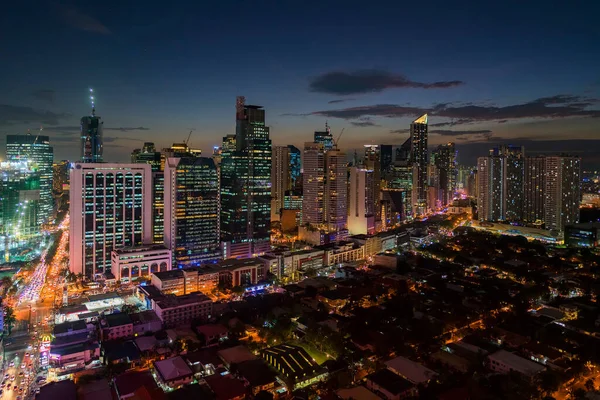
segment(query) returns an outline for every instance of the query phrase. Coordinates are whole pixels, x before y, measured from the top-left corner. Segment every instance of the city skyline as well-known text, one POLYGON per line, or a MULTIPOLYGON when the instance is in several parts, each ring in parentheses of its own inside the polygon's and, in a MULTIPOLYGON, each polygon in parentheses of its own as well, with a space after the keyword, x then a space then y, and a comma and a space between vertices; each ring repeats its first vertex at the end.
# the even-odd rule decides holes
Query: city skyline
POLYGON ((444 7, 394 6, 364 9, 351 2, 340 8, 330 3, 317 9, 301 6, 270 7, 266 5, 214 5, 201 9, 194 5, 166 11, 150 5, 139 8, 110 4, 90 11, 80 7, 43 5, 35 9, 18 4, 10 4, 13 18, 1 27, 3 33, 14 32, 28 18, 39 16, 37 28, 46 30, 47 36, 29 29, 11 40, 6 49, 6 58, 45 62, 5 63, 0 69, 6 78, 0 85, 0 141, 7 135, 34 132, 42 125, 55 149, 55 159, 78 159, 79 118, 90 113, 89 88, 95 89, 97 114, 104 120, 104 159, 108 162, 126 162, 132 150, 151 140, 159 149, 186 138, 192 128, 191 146, 201 148, 205 155, 226 136, 233 133, 231 98, 241 94, 268 109, 273 146, 292 144, 299 148, 328 122, 335 138, 344 127, 345 133, 339 147, 349 154, 367 144, 401 144, 407 139, 409 123, 423 113, 430 114, 429 148, 454 140, 458 148, 460 163, 475 165, 475 159, 491 147, 509 144, 525 146, 529 154, 547 154, 562 151, 582 157, 584 167, 600 166, 597 129, 600 83, 596 68, 600 55, 590 50, 598 34, 592 12, 582 13, 575 7, 555 7, 540 15, 535 2, 499 8, 488 5, 471 6, 468 11, 444 7), (262 48, 240 45, 244 31, 259 39, 262 48), (399 24, 397 15, 411 15, 423 11, 428 24, 405 17, 399 24), (234 58, 248 59, 242 73, 234 58), (73 48, 94 47, 83 57, 73 48), (329 37, 328 43, 316 45, 320 37, 329 37), (469 36, 461 31, 468 21, 469 36), (36 48, 35 56, 29 53, 26 48, 36 48))

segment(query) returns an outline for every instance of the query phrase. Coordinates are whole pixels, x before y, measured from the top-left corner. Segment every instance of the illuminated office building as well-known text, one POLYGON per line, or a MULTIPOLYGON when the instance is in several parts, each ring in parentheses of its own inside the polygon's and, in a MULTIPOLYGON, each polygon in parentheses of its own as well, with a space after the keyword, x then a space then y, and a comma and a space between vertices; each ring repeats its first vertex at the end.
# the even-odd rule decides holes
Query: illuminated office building
POLYGON ((93 93, 92 89, 90 89, 92 104, 91 115, 82 117, 80 121, 81 138, 80 143, 80 161, 84 163, 99 163, 103 162, 103 123, 100 117, 96 115, 95 110, 93 93))
POLYGON ((495 150, 503 158, 504 196, 503 200, 504 202, 504 219, 508 221, 519 221, 523 219, 524 174, 525 152, 524 147, 520 146, 513 146, 507 145, 495 150))
POLYGON ((303 160, 303 193, 302 216, 302 224, 321 225, 324 221, 324 203, 325 181, 325 156, 324 145, 321 143, 315 143, 307 142, 304 147, 303 160))
POLYGON ((271 189, 271 220, 279 220, 281 211, 283 208, 285 191, 289 189, 290 185, 290 149, 286 146, 274 146, 272 150, 271 189))
POLYGON ((477 206, 478 204, 478 219, 481 221, 496 221, 504 219, 504 177, 503 158, 495 154, 490 154, 489 156, 483 157, 479 157, 477 161, 478 193, 477 206))
POLYGON ((314 143, 322 144, 324 146, 324 150, 327 151, 333 149, 334 145, 334 140, 331 131, 330 127, 326 123, 325 127, 325 131, 314 131, 314 143))
POLYGON ((152 243, 152 172, 149 164, 83 163, 76 163, 70 171, 70 224, 69 231, 70 271, 76 274, 82 273, 89 278, 98 279, 111 277, 111 253, 113 249, 152 243))
POLYGON ((414 215, 421 215, 425 213, 427 209, 427 203, 428 181, 427 175, 428 161, 428 117, 426 113, 420 117, 412 122, 410 126, 410 141, 411 145, 410 149, 411 157, 411 161, 413 169, 413 192, 412 197, 414 215))
POLYGON ((301 157, 301 151, 296 147, 292 145, 288 145, 289 151, 289 163, 290 177, 289 179, 288 190, 296 190, 301 184, 300 179, 301 181, 301 172, 302 164, 301 157))
POLYGON ((41 234, 41 227, 39 223, 39 215, 41 202, 40 187, 40 173, 31 167, 31 163, 27 161, 0 162, 0 225, 0 234, 13 243, 33 237, 41 234))
POLYGON ((49 221, 52 217, 54 204, 52 195, 53 183, 53 147, 50 145, 48 136, 26 134, 28 135, 7 135, 6 144, 6 161, 13 162, 28 161, 30 168, 36 171, 39 175, 40 194, 39 209, 37 217, 40 225, 49 221))
POLYGON ((161 153, 156 150, 154 143, 150 142, 145 142, 142 148, 133 150, 131 154, 131 163, 145 163, 150 164, 153 172, 160 171, 161 169, 161 153))
POLYGON ((211 158, 189 156, 183 157, 167 157, 164 175, 164 245, 171 250, 173 255, 173 265, 180 268, 215 262, 220 259, 219 210, 219 184, 216 166, 211 158))
POLYGON ((366 167, 360 167, 354 166, 350 168, 350 173, 348 203, 348 230, 350 235, 365 234, 375 234, 375 203, 374 192, 371 188, 374 186, 373 181, 375 178, 373 170, 366 167))
POLYGON ((438 168, 436 172, 440 175, 437 178, 439 186, 439 191, 436 197, 442 208, 446 206, 452 202, 457 186, 457 167, 456 158, 457 154, 454 143, 450 142, 449 143, 440 145, 432 152, 431 159, 432 163, 438 168))
POLYGON ((261 106, 245 105, 245 98, 240 96, 236 102, 236 134, 234 140, 229 136, 224 138, 222 151, 221 172, 221 234, 224 257, 250 257, 270 251, 271 211, 271 144, 268 128, 265 124, 265 111, 261 106))
POLYGON ((347 197, 348 189, 347 184, 348 180, 347 169, 346 154, 340 150, 335 148, 325 153, 325 169, 324 214, 324 220, 328 231, 339 231, 347 228, 347 220, 348 206, 347 197))

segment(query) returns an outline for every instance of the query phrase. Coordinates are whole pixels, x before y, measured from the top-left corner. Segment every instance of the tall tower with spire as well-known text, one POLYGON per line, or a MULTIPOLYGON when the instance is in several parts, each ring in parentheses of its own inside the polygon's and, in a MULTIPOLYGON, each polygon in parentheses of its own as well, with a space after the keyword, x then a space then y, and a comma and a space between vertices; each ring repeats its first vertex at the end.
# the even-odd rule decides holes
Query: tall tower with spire
POLYGON ((95 105, 95 97, 93 89, 89 89, 90 93, 91 107, 91 115, 82 117, 80 121, 81 127, 81 143, 80 148, 81 158, 81 162, 88 163, 96 163, 103 162, 103 123, 100 117, 96 116, 95 105))

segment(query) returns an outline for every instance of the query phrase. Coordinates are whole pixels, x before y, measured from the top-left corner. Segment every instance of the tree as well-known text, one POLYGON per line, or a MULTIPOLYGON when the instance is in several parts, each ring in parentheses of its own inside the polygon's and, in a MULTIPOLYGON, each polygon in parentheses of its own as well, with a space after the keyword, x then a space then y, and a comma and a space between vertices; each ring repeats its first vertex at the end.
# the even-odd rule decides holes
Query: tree
POLYGON ((550 370, 546 370, 539 375, 538 380, 539 386, 542 391, 546 394, 550 394, 558 390, 560 386, 560 380, 558 375, 554 371, 550 370))
POLYGON ((139 310, 138 306, 127 304, 126 304, 121 307, 121 312, 126 314, 130 314, 137 313, 139 310))
POLYGON ((4 276, 0 281, 0 285, 1 285, 5 294, 7 293, 9 289, 13 284, 13 282, 10 276, 4 276))
POLYGON ((586 392, 584 389, 580 388, 574 390, 573 395, 574 399, 579 400, 584 400, 586 397, 586 392))
POLYGON ((4 323, 7 328, 8 334, 9 335, 10 335, 12 331, 12 329, 16 321, 16 319, 13 308, 9 307, 5 307, 4 323))
POLYGON ((593 379, 589 379, 585 382, 585 386, 586 390, 590 392, 595 390, 594 380, 593 379))
POLYGON ((239 296, 242 295, 245 291, 243 287, 238 285, 239 286, 235 286, 231 289, 233 293, 239 296))

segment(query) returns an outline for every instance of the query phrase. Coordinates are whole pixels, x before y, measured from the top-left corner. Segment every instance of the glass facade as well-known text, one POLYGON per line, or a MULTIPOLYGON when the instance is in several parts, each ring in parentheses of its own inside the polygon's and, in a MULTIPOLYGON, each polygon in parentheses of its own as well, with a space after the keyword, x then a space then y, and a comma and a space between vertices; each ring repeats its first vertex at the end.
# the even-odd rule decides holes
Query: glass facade
POLYGON ((80 122, 81 128, 81 162, 88 163, 96 163, 103 162, 103 123, 100 118, 92 113, 92 115, 82 117, 80 122))
POLYGON ((22 161, 20 162, 6 162, 0 164, 1 183, 0 192, 0 219, 2 236, 12 241, 18 241, 39 235, 41 227, 38 222, 38 215, 41 201, 40 198, 40 174, 31 168, 30 163, 22 161))
POLYGON ((300 178, 301 174, 301 151, 296 147, 292 145, 288 145, 289 151, 289 173, 290 177, 288 190, 292 190, 297 188, 297 183, 300 178))
POLYGON ((167 159, 165 169, 165 243, 172 250, 174 264, 179 268, 189 267, 217 261, 221 258, 219 236, 219 183, 216 165, 212 158, 202 157, 195 157, 190 155, 186 157, 167 159))
POLYGON ((244 97, 238 97, 236 107, 236 134, 234 139, 229 136, 224 139, 222 150, 221 173, 221 231, 224 257, 248 257, 270 251, 271 191, 271 142, 269 134, 269 128, 265 126, 265 110, 258 106, 246 105, 244 97))
POLYGON ((135 149, 131 154, 131 163, 145 163, 150 164, 153 172, 161 171, 161 153, 156 150, 154 143, 150 142, 145 142, 142 149, 135 149))
POLYGON ((420 215, 425 213, 427 208, 427 201, 428 179, 427 175, 428 167, 428 136, 427 113, 414 121, 410 126, 411 156, 411 160, 413 168, 413 191, 412 200, 414 205, 413 210, 415 215, 420 215))
POLYGON ((37 218, 40 225, 49 221, 52 217, 54 204, 52 195, 53 181, 53 149, 50 145, 48 136, 36 135, 29 135, 8 135, 6 145, 6 158, 8 162, 29 161, 31 168, 39 173, 40 196, 39 207, 39 211, 37 218))

